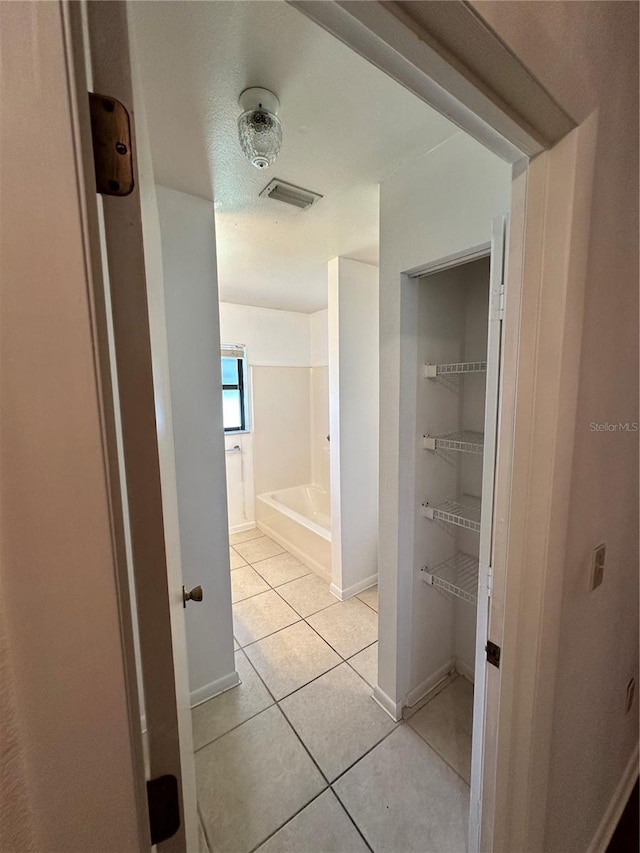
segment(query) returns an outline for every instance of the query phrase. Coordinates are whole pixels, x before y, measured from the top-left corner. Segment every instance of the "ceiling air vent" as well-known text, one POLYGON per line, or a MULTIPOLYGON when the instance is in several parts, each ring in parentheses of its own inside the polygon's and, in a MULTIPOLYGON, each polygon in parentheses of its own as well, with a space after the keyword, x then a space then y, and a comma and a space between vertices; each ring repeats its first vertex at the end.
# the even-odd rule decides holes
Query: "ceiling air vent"
POLYGON ((266 197, 292 205, 301 209, 307 209, 313 205, 316 201, 322 198, 322 195, 293 185, 276 178, 271 181, 260 193, 260 197, 266 197))

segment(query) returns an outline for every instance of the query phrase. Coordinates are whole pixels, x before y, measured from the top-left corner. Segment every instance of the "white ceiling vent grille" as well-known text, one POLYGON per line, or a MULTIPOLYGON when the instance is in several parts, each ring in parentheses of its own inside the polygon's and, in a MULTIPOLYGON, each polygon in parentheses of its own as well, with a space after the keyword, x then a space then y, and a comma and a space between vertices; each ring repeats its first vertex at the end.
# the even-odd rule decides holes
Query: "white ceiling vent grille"
POLYGON ((322 198, 322 195, 296 186, 276 178, 271 181, 260 193, 260 197, 266 197, 292 205, 301 209, 305 210, 312 206, 316 201, 322 198))

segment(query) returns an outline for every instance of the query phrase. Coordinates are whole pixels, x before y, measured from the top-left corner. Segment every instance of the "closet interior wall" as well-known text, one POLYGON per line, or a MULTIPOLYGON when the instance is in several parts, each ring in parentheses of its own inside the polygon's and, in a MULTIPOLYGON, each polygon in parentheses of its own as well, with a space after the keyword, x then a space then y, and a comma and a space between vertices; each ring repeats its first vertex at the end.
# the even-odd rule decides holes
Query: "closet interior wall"
MULTIPOLYGON (((418 332, 416 455, 416 476, 415 573, 412 620, 412 663, 409 695, 416 700, 450 672, 457 671, 472 681, 474 674, 476 605, 430 584, 423 568, 430 572, 460 552, 478 559, 479 531, 425 517, 425 506, 433 507, 453 498, 468 504, 479 503, 482 487, 482 452, 465 452, 425 448, 425 437, 454 433, 473 433, 480 441, 484 426, 486 372, 482 370, 459 374, 427 376, 426 365, 454 364, 486 361, 489 287, 489 257, 419 279, 418 332)), ((473 568, 471 583, 467 591, 473 595, 473 568)))

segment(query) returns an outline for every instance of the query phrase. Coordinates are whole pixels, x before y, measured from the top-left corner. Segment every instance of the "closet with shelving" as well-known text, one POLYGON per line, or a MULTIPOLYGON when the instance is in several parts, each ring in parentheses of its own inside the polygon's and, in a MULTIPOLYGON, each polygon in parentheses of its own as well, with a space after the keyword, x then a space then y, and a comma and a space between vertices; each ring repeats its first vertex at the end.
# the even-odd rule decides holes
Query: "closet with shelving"
MULTIPOLYGON (((493 477, 487 481, 485 464, 494 465, 496 397, 486 389, 497 388, 498 357, 488 355, 489 334, 496 334, 490 324, 491 264, 488 256, 421 277, 418 282, 415 491, 416 515, 414 551, 417 571, 414 586, 412 622, 413 646, 411 678, 414 702, 458 677, 473 685, 475 676, 478 603, 486 609, 487 597, 478 593, 483 536, 486 566, 491 532, 482 496, 491 506, 493 477), (486 423, 490 424, 490 449, 485 442, 486 423), (487 396, 494 411, 487 411, 487 396)), ((448 723, 454 756, 450 763, 468 782, 471 771, 472 689, 451 691, 451 702, 464 702, 464 708, 454 708, 455 721, 448 723)))

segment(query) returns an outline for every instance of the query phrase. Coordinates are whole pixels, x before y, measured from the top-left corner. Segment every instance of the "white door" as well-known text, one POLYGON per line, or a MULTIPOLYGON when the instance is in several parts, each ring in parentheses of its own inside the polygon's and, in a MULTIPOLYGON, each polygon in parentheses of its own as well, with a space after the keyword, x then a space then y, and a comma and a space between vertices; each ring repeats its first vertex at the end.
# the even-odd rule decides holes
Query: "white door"
MULTIPOLYGON (((115 398, 113 412, 105 412, 121 425, 118 453, 126 486, 131 549, 131 563, 135 587, 147 741, 146 778, 174 777, 178 793, 180 824, 170 837, 159 842, 158 850, 176 853, 197 849, 197 821, 195 783, 181 571, 177 535, 177 511, 171 446, 164 460, 162 450, 172 443, 169 400, 162 399, 165 390, 161 372, 167 368, 166 353, 158 353, 158 338, 154 335, 153 364, 141 212, 141 177, 135 162, 136 149, 132 107, 133 97, 126 5, 122 2, 102 3, 85 1, 64 7, 70 39, 73 84, 76 91, 89 244, 93 271, 104 277, 105 285, 96 277, 95 300, 105 299, 105 329, 97 329, 98 358, 103 365, 109 361, 106 327, 112 326, 115 398), (87 90, 121 102, 127 107, 131 121, 135 184, 133 193, 120 197, 96 195, 87 90)), ((140 721, 131 720, 133 738, 140 734, 140 721)), ((124 514, 117 495, 112 496, 114 511, 124 514)))
POLYGON ((481 524, 479 550, 478 591, 476 629, 476 647, 474 693, 469 836, 469 852, 476 853, 480 848, 480 834, 482 810, 482 789, 485 735, 486 682, 487 672, 487 654, 490 596, 496 454, 499 403, 500 363, 504 296, 504 281, 507 216, 493 219, 491 246, 489 310, 487 346, 487 355, 481 524))

